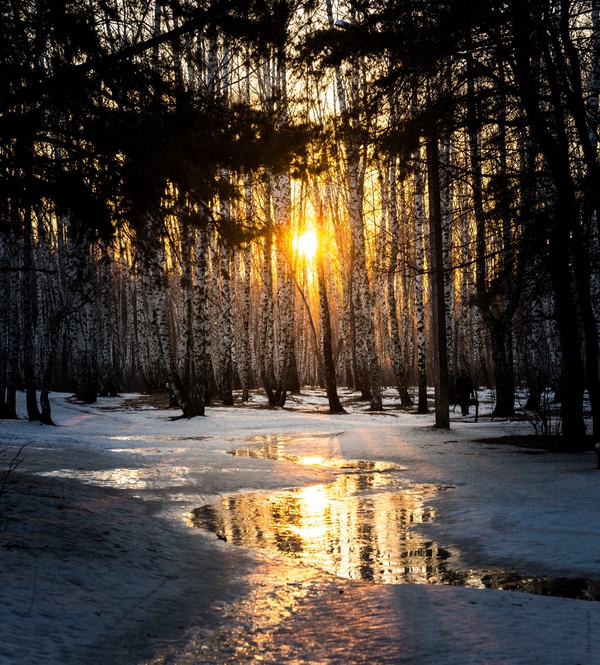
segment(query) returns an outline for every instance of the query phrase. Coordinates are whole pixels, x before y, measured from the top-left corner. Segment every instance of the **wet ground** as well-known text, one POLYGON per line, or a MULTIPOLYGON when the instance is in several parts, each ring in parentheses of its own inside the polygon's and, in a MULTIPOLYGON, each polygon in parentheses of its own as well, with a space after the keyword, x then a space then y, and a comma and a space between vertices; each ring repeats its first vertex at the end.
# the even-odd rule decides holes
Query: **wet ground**
POLYGON ((517 455, 509 447, 475 442, 475 437, 511 430, 512 425, 458 424, 449 436, 423 424, 423 420, 387 411, 383 417, 361 412, 338 417, 273 410, 214 410, 208 419, 172 422, 170 413, 84 408, 66 401, 56 414, 64 426, 50 429, 28 426, 27 479, 3 546, 4 579, 0 605, 7 599, 0 648, 0 663, 42 665, 282 665, 356 665, 360 664, 453 665, 561 665, 592 662, 600 651, 600 604, 576 599, 598 598, 597 583, 558 575, 596 576, 598 543, 592 512, 600 497, 595 460, 587 456, 517 455))
POLYGON ((530 577, 516 571, 481 568, 464 570, 454 567, 452 553, 438 543, 425 539, 415 530, 414 526, 435 520, 435 510, 428 500, 438 492, 451 491, 454 487, 409 483, 402 474, 403 468, 393 463, 296 455, 287 451, 285 438, 267 438, 249 447, 229 451, 233 456, 285 461, 313 467, 333 468, 339 472, 334 482, 285 491, 238 493, 221 497, 192 510, 190 521, 194 526, 211 531, 221 540, 246 547, 266 548, 286 555, 295 560, 339 577, 383 584, 437 584, 516 591, 584 600, 600 601, 600 582, 582 578, 530 577))

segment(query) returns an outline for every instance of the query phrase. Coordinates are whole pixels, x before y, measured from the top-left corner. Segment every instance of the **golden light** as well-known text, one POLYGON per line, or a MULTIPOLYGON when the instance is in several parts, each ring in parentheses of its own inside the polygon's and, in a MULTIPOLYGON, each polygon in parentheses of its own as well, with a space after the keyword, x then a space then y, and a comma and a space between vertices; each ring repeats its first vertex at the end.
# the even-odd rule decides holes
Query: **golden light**
POLYGON ((316 254, 318 242, 316 229, 314 227, 310 227, 301 234, 293 239, 293 246, 294 250, 303 255, 305 258, 310 259, 314 258, 316 254))
POLYGON ((308 457, 299 457, 297 461, 298 463, 309 466, 325 466, 327 461, 325 457, 321 456, 310 456, 308 457))

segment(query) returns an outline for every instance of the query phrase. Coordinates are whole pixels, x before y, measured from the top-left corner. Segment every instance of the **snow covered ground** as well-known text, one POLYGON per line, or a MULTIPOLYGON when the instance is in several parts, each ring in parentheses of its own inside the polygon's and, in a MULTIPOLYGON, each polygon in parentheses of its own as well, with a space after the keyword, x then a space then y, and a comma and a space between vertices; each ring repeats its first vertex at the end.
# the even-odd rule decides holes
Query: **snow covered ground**
MULTIPOLYGON (((451 431, 434 430, 433 417, 404 413, 389 392, 381 415, 369 413, 364 404, 345 397, 349 414, 329 416, 323 398, 309 392, 280 409, 268 410, 258 394, 249 405, 209 409, 207 418, 172 421, 173 411, 153 408, 134 395, 102 400, 94 406, 77 405, 65 395, 52 395, 55 428, 22 421, 0 422, 1 466, 5 468, 23 444, 22 461, 0 500, 0 664, 31 665, 241 663, 408 663, 461 665, 486 663, 565 664, 600 663, 600 603, 479 587, 481 572, 503 570, 530 576, 600 578, 600 477, 594 453, 554 454, 476 440, 523 431, 527 424, 453 417, 451 431), (474 571, 471 588, 438 584, 380 584, 330 569, 340 560, 322 555, 329 566, 284 554, 273 548, 233 545, 234 521, 221 537, 192 525, 192 511, 231 494, 229 505, 255 505, 292 488, 314 488, 302 498, 330 512, 346 528, 356 517, 343 501, 324 499, 320 488, 349 473, 343 461, 384 461, 396 466, 390 490, 399 492, 427 486, 432 489, 412 497, 410 536, 435 543, 451 554, 445 565, 451 570, 474 571), (252 452, 270 450, 266 460, 252 452)), ((368 542, 382 542, 394 532, 383 513, 368 528, 381 531, 368 542)), ((347 502, 366 492, 388 492, 390 487, 365 489, 357 485, 347 502)))

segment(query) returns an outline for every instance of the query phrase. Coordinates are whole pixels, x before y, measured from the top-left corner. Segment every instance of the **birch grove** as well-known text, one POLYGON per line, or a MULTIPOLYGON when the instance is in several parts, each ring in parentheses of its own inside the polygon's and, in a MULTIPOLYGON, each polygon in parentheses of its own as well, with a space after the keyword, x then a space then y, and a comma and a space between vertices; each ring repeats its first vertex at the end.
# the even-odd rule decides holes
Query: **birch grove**
POLYGON ((451 407, 454 379, 464 367, 478 386, 495 388, 495 416, 510 417, 519 406, 539 415, 550 391, 561 408, 560 432, 580 447, 586 435, 600 433, 598 174, 600 11, 598 1, 506 2, 495 12, 391 0, 363 4, 344 0, 271 0, 265 3, 155 2, 150 9, 130 0, 72 10, 73 26, 54 25, 49 2, 27 2, 3 8, 0 125, 3 177, 0 234, 0 415, 16 418, 16 390, 27 391, 28 418, 51 423, 48 394, 63 389, 88 402, 122 391, 169 392, 184 416, 205 415, 212 401, 229 406, 263 391, 271 408, 283 408, 290 394, 312 384, 326 388, 332 410, 343 411, 337 392, 353 390, 371 411, 385 409, 383 388, 395 387, 405 408, 424 413, 433 405, 427 388, 436 387, 436 417, 451 407), (307 240, 309 231, 319 237, 318 247, 307 240))

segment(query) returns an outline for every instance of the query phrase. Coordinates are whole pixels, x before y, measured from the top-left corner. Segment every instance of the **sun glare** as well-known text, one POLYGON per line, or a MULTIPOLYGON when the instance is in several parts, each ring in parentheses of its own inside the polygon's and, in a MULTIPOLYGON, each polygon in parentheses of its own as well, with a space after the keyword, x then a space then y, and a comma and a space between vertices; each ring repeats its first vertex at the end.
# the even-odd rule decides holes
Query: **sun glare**
POLYGON ((308 259, 314 258, 317 250, 317 233, 315 227, 310 227, 300 235, 294 238, 293 243, 294 249, 308 259))

